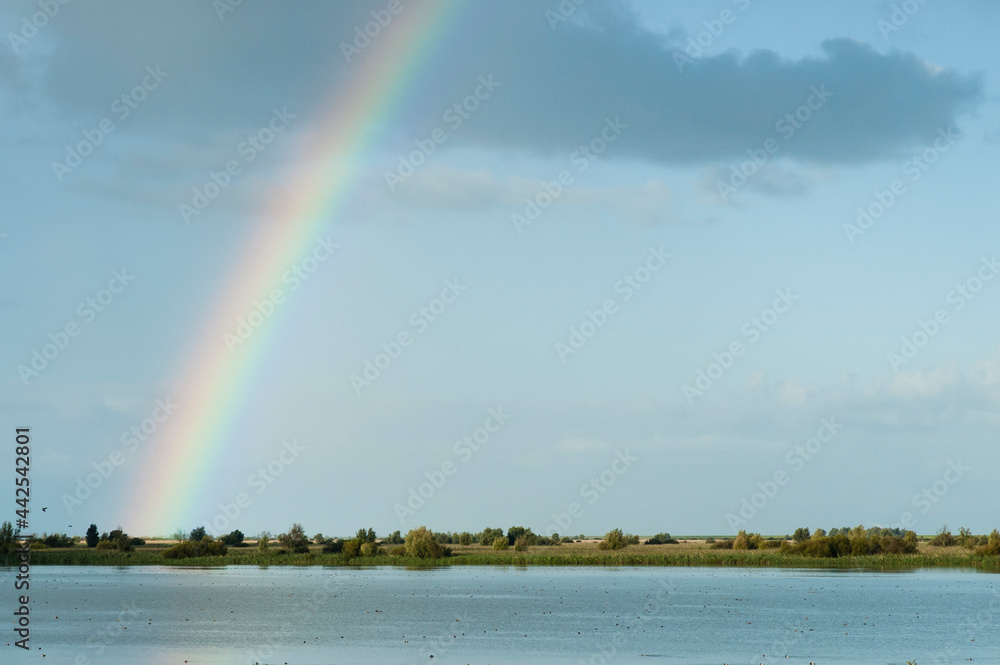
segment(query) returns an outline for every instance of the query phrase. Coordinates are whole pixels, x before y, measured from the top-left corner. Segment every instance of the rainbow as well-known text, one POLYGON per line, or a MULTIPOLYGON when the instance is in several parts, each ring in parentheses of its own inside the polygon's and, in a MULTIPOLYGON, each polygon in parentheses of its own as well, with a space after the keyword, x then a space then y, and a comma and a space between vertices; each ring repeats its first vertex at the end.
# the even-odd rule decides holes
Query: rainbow
POLYGON ((150 452, 134 475, 125 523, 129 531, 151 535, 171 533, 175 528, 214 513, 214 507, 202 506, 203 489, 212 477, 219 477, 224 453, 233 453, 233 435, 260 361, 268 356, 268 349, 277 321, 269 320, 231 353, 224 343, 224 332, 235 330, 237 320, 251 313, 255 299, 262 299, 281 283, 281 275, 303 257, 346 204, 363 171, 357 167, 379 139, 381 131, 418 84, 419 77, 461 5, 455 0, 406 3, 378 37, 350 62, 356 71, 335 98, 313 139, 312 150, 301 159, 302 169, 290 180, 294 184, 274 207, 259 218, 234 271, 194 341, 171 392, 178 407, 176 413, 166 420, 148 444, 150 452))

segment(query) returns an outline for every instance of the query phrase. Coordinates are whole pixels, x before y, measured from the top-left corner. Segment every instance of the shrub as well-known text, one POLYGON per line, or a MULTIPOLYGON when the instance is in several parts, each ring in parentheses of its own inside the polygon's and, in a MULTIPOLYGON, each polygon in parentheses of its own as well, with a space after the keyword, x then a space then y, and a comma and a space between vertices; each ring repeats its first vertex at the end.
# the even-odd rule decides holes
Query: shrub
POLYGON ((705 538, 705 543, 711 545, 716 543, 716 539, 710 537, 706 539, 705 538))
POLYGON ((344 541, 337 539, 331 539, 325 541, 323 545, 323 553, 341 553, 343 549, 344 545, 344 541))
POLYGON ((224 556, 227 552, 227 546, 220 540, 214 540, 211 536, 205 535, 201 540, 196 542, 189 540, 179 543, 165 550, 163 554, 164 558, 173 559, 190 558, 204 556, 224 556))
POLYGON ((117 545, 109 540, 100 540, 95 547, 98 550, 112 550, 117 549, 117 545))
POLYGON ((716 541, 711 545, 712 549, 734 549, 734 541, 731 539, 723 539, 716 541))
POLYGON ((42 541, 38 540, 34 540, 29 543, 29 550, 45 550, 50 549, 49 546, 42 541))
POLYGON ((359 539, 353 537, 352 539, 345 541, 342 548, 342 554, 344 558, 349 559, 359 555, 362 543, 359 539))
POLYGON ((663 532, 665 533, 659 533, 652 537, 646 540, 646 544, 650 545, 665 544, 676 544, 679 542, 675 539, 673 539, 669 533, 663 532))
POLYGON ((50 548, 68 548, 73 546, 73 540, 66 534, 53 533, 48 535, 44 533, 41 541, 50 548))
POLYGON ((811 535, 809 528, 800 527, 796 529, 792 537, 793 540, 797 543, 801 543, 809 539, 811 535))
POLYGON ((518 536, 514 543, 513 547, 516 552, 525 551, 528 547, 526 535, 522 535, 518 536))
POLYGON ((244 534, 240 530, 236 529, 228 534, 221 536, 220 539, 223 543, 229 546, 238 546, 244 541, 244 534))
POLYGON ((604 550, 615 550, 625 548, 629 543, 621 529, 616 528, 606 533, 603 540, 598 545, 599 549, 604 550))
POLYGON ((975 550, 975 554, 983 556, 995 556, 1000 555, 1000 532, 993 530, 990 535, 985 545, 978 546, 975 550))
POLYGON ((572 543, 574 542, 572 538, 567 536, 564 536, 560 539, 560 543, 572 543))
POLYGON ((405 542, 399 530, 397 530, 384 539, 383 540, 383 544, 400 545, 405 542))
POLYGON ((957 541, 948 529, 945 524, 930 542, 932 546, 946 547, 955 545, 957 541))
POLYGON ((288 533, 282 534, 277 538, 283 547, 288 549, 295 553, 308 553, 308 539, 301 524, 294 522, 288 533))
POLYGON ((493 543, 496 538, 504 536, 503 530, 499 528, 486 528, 479 534, 477 539, 480 545, 489 546, 493 543))
POLYGON ((470 545, 473 539, 471 534, 468 532, 463 532, 459 534, 458 541, 460 545, 470 545))
POLYGON ((392 556, 396 557, 405 556, 407 552, 405 545, 397 545, 392 548, 389 553, 392 556))
POLYGON ((360 555, 364 557, 371 557, 379 555, 381 552, 380 544, 373 542, 366 542, 361 544, 360 549, 360 555))
POLYGON ((270 548, 270 540, 266 532, 260 535, 258 539, 257 546, 258 551, 263 552, 267 552, 270 548))
POLYGON ((741 529, 732 543, 732 549, 737 550, 751 550, 764 549, 766 546, 765 541, 759 533, 753 533, 749 534, 741 529))
POLYGON ((445 549, 433 536, 432 532, 422 525, 409 531, 405 538, 405 548, 408 555, 415 558, 440 558, 445 555, 445 549))
POLYGON ((493 550, 504 550, 508 549, 509 545, 508 540, 505 536, 499 536, 494 539, 492 546, 493 550))
POLYGON ((146 541, 143 539, 138 537, 134 537, 129 540, 131 547, 141 547, 146 545, 146 541))

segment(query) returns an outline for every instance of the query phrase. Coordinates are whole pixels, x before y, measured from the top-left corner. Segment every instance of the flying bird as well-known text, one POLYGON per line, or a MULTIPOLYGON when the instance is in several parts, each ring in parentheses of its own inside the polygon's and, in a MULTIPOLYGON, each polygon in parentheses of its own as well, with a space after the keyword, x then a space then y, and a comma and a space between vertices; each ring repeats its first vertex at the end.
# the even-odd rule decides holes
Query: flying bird
POLYGON ((42 510, 44 513, 47 509, 47 507, 43 507, 42 510))

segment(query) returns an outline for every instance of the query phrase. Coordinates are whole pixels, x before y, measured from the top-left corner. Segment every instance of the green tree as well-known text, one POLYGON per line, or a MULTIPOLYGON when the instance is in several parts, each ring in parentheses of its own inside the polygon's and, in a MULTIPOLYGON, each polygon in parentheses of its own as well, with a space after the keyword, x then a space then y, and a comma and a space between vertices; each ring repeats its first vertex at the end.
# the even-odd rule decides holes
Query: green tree
POLYGON ((91 524, 87 530, 85 535, 86 537, 86 543, 88 548, 94 548, 99 541, 99 537, 98 530, 96 524, 91 524))
POLYGON ((220 537, 220 540, 225 544, 229 546, 236 546, 243 542, 244 538, 244 534, 240 530, 236 529, 230 533, 220 537))
POLYGON ((488 527, 478 534, 477 541, 484 546, 490 546, 497 537, 504 537, 504 531, 500 528, 490 528, 488 527))
POLYGON ((805 541, 809 539, 811 535, 809 528, 801 527, 796 529, 792 537, 795 542, 800 543, 805 541))
POLYGON ((16 535, 11 522, 5 521, 0 526, 0 553, 6 553, 14 551, 16 544, 15 545, 16 535))
POLYGON ((366 530, 363 528, 359 529, 356 535, 356 539, 363 543, 372 543, 377 540, 376 535, 374 529, 370 528, 366 530))
POLYGON ((417 558, 441 558, 445 553, 445 548, 434 538, 433 533, 424 526, 421 526, 409 531, 405 538, 405 545, 407 554, 412 557, 417 558))
POLYGON ((597 544, 600 550, 614 550, 621 549, 627 546, 628 542, 625 536, 620 528, 616 528, 606 533, 603 540, 597 544))
POLYGON ((204 526, 199 526, 194 529, 192 529, 188 537, 188 540, 194 542, 200 542, 206 534, 206 530, 204 526))
POLYGON ((270 540, 266 532, 263 532, 258 538, 257 547, 258 551, 263 552, 267 552, 270 547, 270 540))
POLYGON ((309 550, 307 537, 301 524, 294 522, 288 533, 279 536, 279 540, 283 546, 289 549, 294 553, 307 553, 309 550))
POLYGON ((497 537, 493 540, 492 547, 495 550, 500 550, 500 551, 508 549, 509 545, 508 539, 502 535, 497 537))

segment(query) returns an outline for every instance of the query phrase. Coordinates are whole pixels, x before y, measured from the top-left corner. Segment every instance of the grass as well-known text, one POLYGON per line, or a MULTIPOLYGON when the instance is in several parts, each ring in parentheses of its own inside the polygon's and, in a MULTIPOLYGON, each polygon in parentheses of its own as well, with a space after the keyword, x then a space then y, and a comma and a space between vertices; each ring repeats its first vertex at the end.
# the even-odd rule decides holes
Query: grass
MULTIPOLYGON (((675 545, 635 545, 616 551, 599 550, 594 541, 547 547, 531 547, 522 552, 493 550, 489 547, 452 545, 453 556, 440 559, 421 559, 383 555, 345 560, 338 554, 324 554, 319 546, 313 546, 309 554, 281 554, 275 549, 261 554, 255 547, 229 548, 227 556, 164 560, 162 553, 171 543, 157 543, 137 548, 132 552, 100 551, 79 546, 73 548, 32 551, 31 565, 146 566, 306 565, 339 566, 395 566, 418 567, 449 565, 514 566, 542 565, 553 566, 704 566, 892 570, 941 567, 952 568, 970 568, 1000 573, 1000 556, 980 557, 960 547, 934 547, 922 542, 915 554, 845 557, 828 559, 781 553, 776 550, 737 551, 714 549, 700 540, 687 540, 675 545)), ((0 565, 17 565, 16 555, 0 555, 0 565)))

